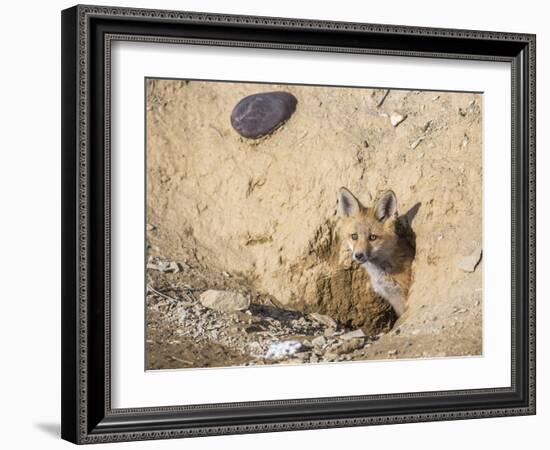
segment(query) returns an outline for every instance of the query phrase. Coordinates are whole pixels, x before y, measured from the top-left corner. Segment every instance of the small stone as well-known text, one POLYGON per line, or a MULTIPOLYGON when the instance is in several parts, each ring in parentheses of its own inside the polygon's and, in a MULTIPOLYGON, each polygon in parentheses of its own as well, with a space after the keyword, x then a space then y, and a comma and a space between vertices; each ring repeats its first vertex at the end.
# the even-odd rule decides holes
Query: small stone
POLYGON ((179 273, 182 269, 178 263, 174 261, 166 261, 158 259, 153 257, 154 258, 149 258, 148 262, 146 266, 148 269, 155 270, 162 272, 175 273, 179 273))
POLYGON ((231 114, 231 124, 236 131, 245 138, 256 139, 269 134, 289 119, 296 109, 297 100, 292 94, 285 92, 268 92, 250 95, 244 98, 236 105, 231 114))
POLYGON ((465 272, 471 273, 474 272, 480 261, 482 256, 482 248, 479 244, 471 254, 461 259, 458 263, 458 268, 465 272))
POLYGON ((398 350, 395 349, 393 350, 388 351, 387 355, 390 356, 396 356, 398 354, 398 350))
POLYGON ((325 337, 323 336, 319 336, 315 338, 311 341, 311 342, 314 347, 321 347, 325 345, 326 345, 327 342, 325 337))
POLYGON ((393 127, 396 127, 401 123, 407 118, 407 115, 406 114, 402 114, 395 112, 393 112, 390 117, 390 121, 393 127))
POLYGON ((362 338, 367 337, 362 329, 358 329, 344 334, 339 337, 343 340, 349 340, 358 338, 362 338))
POLYGON ((432 125, 433 121, 432 120, 428 120, 424 125, 422 129, 424 133, 428 132, 428 131, 432 125))
POLYGON ((340 355, 346 354, 359 349, 363 347, 364 345, 364 340, 359 338, 353 338, 355 339, 351 339, 344 342, 339 346, 335 349, 336 353, 340 355))
POLYGON ((327 361, 333 361, 337 359, 339 355, 335 352, 327 352, 326 354, 325 352, 324 359, 327 361))
POLYGON ((148 223, 146 226, 147 231, 152 231, 156 229, 156 226, 148 223))
POLYGON ((416 149, 420 143, 425 139, 423 138, 425 137, 421 136, 418 138, 410 145, 411 149, 416 149))
POLYGON ((337 327, 337 323, 334 319, 329 316, 317 313, 311 313, 309 316, 314 320, 330 328, 332 328, 336 329, 337 327))
POLYGON ((335 335, 336 334, 336 330, 333 328, 327 328, 326 330, 325 328, 324 335, 326 337, 331 337, 335 335))
POLYGON ((219 311, 226 312, 240 311, 248 309, 250 305, 250 300, 240 294, 235 292, 216 290, 207 290, 200 295, 199 302, 205 307, 219 311))

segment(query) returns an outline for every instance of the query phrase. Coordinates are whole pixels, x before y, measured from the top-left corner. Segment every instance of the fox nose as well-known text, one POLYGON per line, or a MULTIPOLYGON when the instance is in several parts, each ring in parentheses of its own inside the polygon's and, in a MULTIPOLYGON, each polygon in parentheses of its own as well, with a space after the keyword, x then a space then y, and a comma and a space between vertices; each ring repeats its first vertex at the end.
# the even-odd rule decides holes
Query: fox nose
POLYGON ((364 261, 365 257, 365 253, 358 252, 360 253, 354 253, 354 257, 357 261, 362 262, 364 261))

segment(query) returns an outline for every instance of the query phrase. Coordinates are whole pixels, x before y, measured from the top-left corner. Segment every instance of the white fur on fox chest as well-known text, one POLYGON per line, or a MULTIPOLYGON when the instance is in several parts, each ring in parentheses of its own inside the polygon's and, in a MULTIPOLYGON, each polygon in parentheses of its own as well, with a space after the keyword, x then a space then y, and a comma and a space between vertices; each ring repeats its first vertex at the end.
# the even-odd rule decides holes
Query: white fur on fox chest
POLYGON ((362 264, 369 275, 372 285, 374 291, 388 301, 392 306, 399 317, 403 312, 403 291, 401 286, 385 271, 377 265, 368 261, 362 264))

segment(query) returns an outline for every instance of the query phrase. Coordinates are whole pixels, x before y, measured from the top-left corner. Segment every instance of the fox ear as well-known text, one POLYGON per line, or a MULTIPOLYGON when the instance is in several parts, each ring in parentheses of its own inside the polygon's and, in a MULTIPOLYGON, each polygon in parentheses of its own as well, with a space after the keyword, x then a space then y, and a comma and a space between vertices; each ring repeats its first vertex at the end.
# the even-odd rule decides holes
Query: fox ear
POLYGON ((384 192, 379 198, 375 206, 375 217, 380 221, 384 221, 391 217, 395 217, 397 214, 397 200, 395 195, 393 191, 389 190, 384 192))
POLYGON ((340 187, 338 194, 338 198, 339 210, 341 216, 346 217, 350 217, 358 213, 360 209, 360 204, 356 197, 348 190, 344 187, 340 187))

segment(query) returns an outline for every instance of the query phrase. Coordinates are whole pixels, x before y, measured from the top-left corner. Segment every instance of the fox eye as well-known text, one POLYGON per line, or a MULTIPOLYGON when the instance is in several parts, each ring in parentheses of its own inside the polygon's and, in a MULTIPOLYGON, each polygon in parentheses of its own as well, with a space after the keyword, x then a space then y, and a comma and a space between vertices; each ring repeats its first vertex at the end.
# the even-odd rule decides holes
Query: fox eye
POLYGON ((369 238, 370 241, 372 241, 376 240, 378 236, 374 234, 370 234, 368 238, 369 238))
POLYGON ((351 236, 352 241, 353 240, 357 240, 358 238, 358 237, 357 233, 353 233, 351 236))

